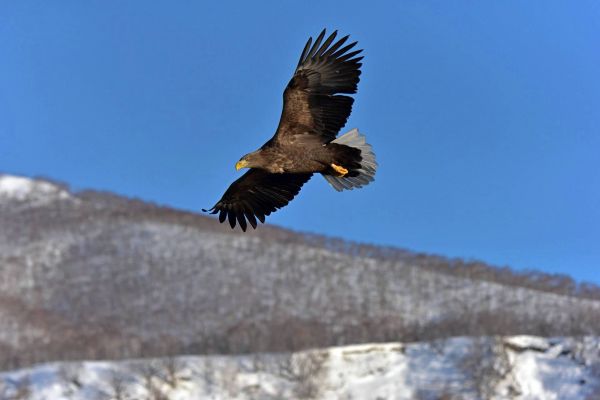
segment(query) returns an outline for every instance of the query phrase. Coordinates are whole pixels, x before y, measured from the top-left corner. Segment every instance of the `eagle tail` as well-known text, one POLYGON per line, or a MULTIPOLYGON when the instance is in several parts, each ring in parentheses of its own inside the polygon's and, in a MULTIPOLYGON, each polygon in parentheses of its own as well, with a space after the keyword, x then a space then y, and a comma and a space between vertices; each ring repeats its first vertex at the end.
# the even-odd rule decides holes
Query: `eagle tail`
POLYGON ((359 188, 366 185, 374 180, 374 176, 377 168, 377 164, 374 153, 371 146, 366 141, 365 136, 360 134, 356 128, 337 138, 331 142, 337 144, 359 149, 362 158, 359 168, 344 176, 339 176, 324 174, 324 177, 335 190, 340 191, 347 189, 350 190, 355 188, 359 188))

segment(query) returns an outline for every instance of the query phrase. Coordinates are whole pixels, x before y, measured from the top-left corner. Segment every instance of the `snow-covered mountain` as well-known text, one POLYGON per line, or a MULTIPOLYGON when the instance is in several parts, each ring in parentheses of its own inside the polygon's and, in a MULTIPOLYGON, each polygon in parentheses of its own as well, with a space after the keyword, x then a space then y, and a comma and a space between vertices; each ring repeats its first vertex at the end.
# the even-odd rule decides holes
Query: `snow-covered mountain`
POLYGON ((115 362, 54 363, 0 375, 0 396, 35 400, 146 399, 190 400, 195 399, 317 399, 396 400, 457 399, 590 400, 600 398, 600 339, 592 337, 547 339, 523 336, 502 338, 458 338, 432 343, 411 343, 367 344, 323 349, 290 354, 259 354, 239 356, 195 356, 115 362))
POLYGON ((9 202, 25 202, 30 206, 40 206, 51 203, 57 200, 75 199, 64 188, 46 181, 40 180, 34 180, 23 177, 7 175, 0 175, 0 202, 6 203, 9 202))
POLYGON ((244 234, 231 230, 211 218, 100 192, 70 192, 66 186, 43 180, 4 175, 0 177, 0 369, 10 369, 53 360, 138 358, 171 354, 235 354, 253 352, 290 351, 355 343, 417 341, 466 335, 499 335, 532 334, 545 336, 600 335, 600 289, 592 285, 576 285, 568 278, 537 273, 521 274, 483 264, 352 243, 265 226, 244 234))

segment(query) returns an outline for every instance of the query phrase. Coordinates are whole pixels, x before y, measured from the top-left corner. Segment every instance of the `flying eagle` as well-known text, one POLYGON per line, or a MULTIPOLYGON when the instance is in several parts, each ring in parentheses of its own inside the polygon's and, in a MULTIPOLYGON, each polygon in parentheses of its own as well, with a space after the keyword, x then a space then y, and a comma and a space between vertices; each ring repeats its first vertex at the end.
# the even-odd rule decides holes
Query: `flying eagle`
POLYGON ((336 139, 339 131, 345 124, 351 112, 354 98, 344 95, 356 93, 359 79, 362 56, 357 56, 363 50, 352 50, 358 42, 345 45, 348 35, 335 42, 337 30, 324 40, 326 33, 324 29, 313 44, 311 36, 305 45, 294 73, 283 94, 283 109, 278 128, 274 136, 259 149, 243 156, 235 165, 236 169, 249 168, 248 172, 231 184, 222 197, 211 209, 202 211, 218 214, 220 223, 228 220, 233 229, 237 224, 246 232, 247 222, 255 229, 259 219, 263 224, 266 216, 288 204, 299 192, 302 186, 316 173, 320 173, 336 191, 361 187, 374 180, 377 164, 371 147, 356 128, 336 139))

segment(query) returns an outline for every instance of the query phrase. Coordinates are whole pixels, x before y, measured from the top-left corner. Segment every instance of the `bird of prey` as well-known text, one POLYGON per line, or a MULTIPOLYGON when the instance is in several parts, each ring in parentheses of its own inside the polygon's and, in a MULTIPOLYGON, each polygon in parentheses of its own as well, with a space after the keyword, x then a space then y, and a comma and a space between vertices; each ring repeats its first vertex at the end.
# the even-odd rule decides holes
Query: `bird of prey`
POLYGON ((302 52, 294 73, 283 94, 283 108, 278 128, 273 137, 257 150, 243 156, 235 165, 236 170, 250 168, 245 174, 230 185, 222 197, 211 209, 202 211, 218 214, 221 223, 227 220, 232 228, 238 223, 242 230, 246 231, 248 223, 255 229, 258 221, 264 223, 266 216, 288 204, 299 192, 302 186, 316 173, 320 173, 336 191, 361 187, 374 180, 377 164, 371 147, 356 128, 337 138, 338 132, 345 124, 351 112, 354 99, 344 94, 356 93, 359 80, 362 56, 358 56, 363 50, 353 50, 357 41, 346 45, 349 35, 336 41, 337 30, 325 39, 326 30, 323 30, 314 42, 309 38, 302 52))

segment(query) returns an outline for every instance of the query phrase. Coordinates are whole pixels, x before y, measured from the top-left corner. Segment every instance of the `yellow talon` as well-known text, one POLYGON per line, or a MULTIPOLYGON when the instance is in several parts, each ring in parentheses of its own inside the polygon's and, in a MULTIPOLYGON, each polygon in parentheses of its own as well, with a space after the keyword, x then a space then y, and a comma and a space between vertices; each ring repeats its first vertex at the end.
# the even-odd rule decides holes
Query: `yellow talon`
POLYGON ((342 177, 345 176, 348 172, 348 170, 342 167, 332 163, 331 166, 338 174, 338 177, 342 177))

